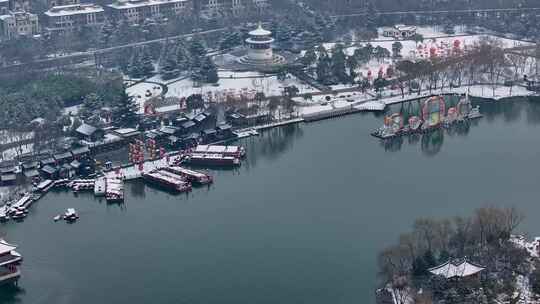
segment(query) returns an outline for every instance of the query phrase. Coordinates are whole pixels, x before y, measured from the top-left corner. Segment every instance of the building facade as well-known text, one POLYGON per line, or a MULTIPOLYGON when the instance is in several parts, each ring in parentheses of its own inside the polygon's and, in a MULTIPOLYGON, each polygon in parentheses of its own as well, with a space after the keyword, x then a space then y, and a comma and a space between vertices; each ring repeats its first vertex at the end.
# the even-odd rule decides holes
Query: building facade
POLYGON ((80 0, 47 0, 47 4, 48 8, 52 8, 56 6, 65 6, 69 5, 80 4, 80 0))
POLYGON ((30 11, 31 7, 31 3, 30 0, 10 0, 9 3, 9 10, 15 12, 26 11, 30 11))
POLYGON ((131 24, 140 24, 146 19, 179 18, 177 17, 190 16, 193 12, 193 0, 128 0, 126 1, 118 1, 107 6, 108 15, 112 18, 118 20, 124 20, 131 24))
POLYGON ((70 4, 72 5, 55 6, 44 13, 45 19, 46 29, 53 32, 63 31, 62 32, 75 30, 85 26, 91 27, 103 24, 105 17, 104 9, 100 6, 95 4, 70 4))
POLYGON ((270 6, 269 1, 267 0, 203 0, 198 3, 198 10, 201 17, 210 19, 230 16, 234 16, 252 13, 259 13, 263 11, 270 6))
POLYGON ((9 13, 9 0, 0 0, 0 15, 5 15, 9 13))
POLYGON ((416 35, 417 30, 418 29, 414 26, 396 25, 397 26, 383 28, 383 33, 382 33, 384 37, 389 37, 399 39, 407 39, 411 38, 416 35))
POLYGON ((5 39, 12 39, 17 38, 21 36, 30 36, 35 35, 39 33, 39 26, 38 19, 37 15, 22 11, 17 12, 9 12, 8 14, 0 16, 0 27, 2 35, 5 39))

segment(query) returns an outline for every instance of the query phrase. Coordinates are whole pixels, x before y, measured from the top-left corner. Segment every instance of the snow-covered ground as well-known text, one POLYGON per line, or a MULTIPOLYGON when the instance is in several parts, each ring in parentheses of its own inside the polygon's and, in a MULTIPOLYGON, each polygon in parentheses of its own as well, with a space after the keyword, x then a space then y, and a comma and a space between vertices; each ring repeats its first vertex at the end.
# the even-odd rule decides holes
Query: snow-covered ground
MULTIPOLYGON (((211 93, 213 96, 230 94, 234 95, 243 94, 254 94, 257 92, 263 92, 266 96, 281 95, 284 87, 295 85, 300 90, 300 94, 318 92, 317 89, 299 80, 295 77, 289 74, 286 79, 282 81, 277 79, 277 76, 266 76, 258 72, 240 72, 220 71, 218 74, 220 78, 217 85, 209 84, 203 84, 202 86, 196 87, 191 79, 182 79, 172 83, 169 80, 168 91, 164 97, 187 97, 193 94, 201 94, 206 96, 211 93)), ((161 95, 161 88, 157 85, 153 83, 141 82, 126 89, 127 93, 135 98, 139 105, 139 113, 144 113, 144 103, 149 99, 161 95)), ((158 108, 158 111, 169 111, 178 109, 179 105, 172 105, 158 108)), ((147 79, 149 81, 163 83, 158 76, 147 79)))
POLYGON ((290 75, 283 81, 278 80, 276 76, 261 77, 265 75, 255 72, 238 72, 220 71, 219 74, 220 79, 217 85, 205 84, 200 87, 193 87, 193 82, 189 79, 185 79, 169 85, 169 90, 166 96, 186 97, 192 94, 200 94, 217 93, 226 91, 233 94, 243 92, 263 92, 266 96, 281 95, 284 87, 294 85, 298 87, 301 93, 317 92, 317 89, 296 79, 294 76, 290 75))
MULTIPOLYGON (((219 71, 220 80, 217 85, 205 84, 195 87, 193 82, 188 78, 184 79, 180 78, 167 81, 168 85, 168 91, 165 97, 187 97, 193 94, 199 94, 220 98, 226 95, 253 95, 257 92, 263 92, 266 96, 281 95, 284 87, 294 85, 300 89, 299 94, 319 92, 316 88, 304 83, 290 74, 285 81, 278 80, 276 76, 266 76, 258 72, 241 72, 219 71)), ((486 38, 497 39, 507 48, 531 44, 525 42, 509 39, 483 35, 466 35, 464 27, 455 27, 455 34, 449 36, 442 32, 442 27, 418 27, 417 32, 424 36, 424 42, 418 43, 411 40, 400 40, 402 47, 401 53, 404 58, 429 58, 433 48, 437 56, 445 56, 453 51, 457 44, 462 51, 469 48, 486 38)), ((343 94, 335 97, 331 96, 330 102, 325 101, 326 96, 314 96, 312 100, 307 101, 302 98, 295 98, 296 102, 302 105, 300 110, 302 114, 307 114, 363 104, 368 108, 380 108, 381 103, 390 104, 402 101, 400 92, 396 90, 386 90, 383 94, 383 99, 372 104, 368 103, 373 99, 373 95, 365 94, 359 92, 343 94)), ((516 86, 512 88, 500 86, 493 90, 491 86, 480 85, 476 86, 456 88, 433 91, 434 94, 441 93, 464 93, 469 92, 471 96, 499 99, 512 96, 527 96, 532 94, 524 88, 516 86)), ((161 88, 154 84, 142 82, 127 89, 128 93, 134 96, 139 103, 139 112, 143 113, 145 101, 160 94, 161 88)), ((357 68, 357 73, 362 77, 376 78, 379 71, 386 73, 389 67, 395 65, 395 60, 391 58, 373 59, 357 68)), ((374 47, 382 47, 391 51, 392 45, 395 41, 383 36, 381 30, 378 37, 369 43, 374 47)), ((346 55, 352 55, 357 48, 364 46, 368 43, 358 43, 345 49, 346 55)), ((179 109, 180 105, 174 104, 158 108, 157 112, 166 112, 179 109)), ((352 88, 354 86, 345 84, 331 86, 333 90, 352 88)), ((162 83, 166 83, 157 75, 147 80, 162 83)), ((334 47, 336 43, 325 43, 324 47, 330 50, 334 47)), ((406 95, 405 98, 414 98, 414 95, 406 95)))
POLYGON ((141 82, 126 89, 126 92, 131 96, 138 102, 139 106, 139 113, 144 113, 144 103, 149 99, 153 97, 159 96, 161 93, 161 87, 153 83, 141 82))

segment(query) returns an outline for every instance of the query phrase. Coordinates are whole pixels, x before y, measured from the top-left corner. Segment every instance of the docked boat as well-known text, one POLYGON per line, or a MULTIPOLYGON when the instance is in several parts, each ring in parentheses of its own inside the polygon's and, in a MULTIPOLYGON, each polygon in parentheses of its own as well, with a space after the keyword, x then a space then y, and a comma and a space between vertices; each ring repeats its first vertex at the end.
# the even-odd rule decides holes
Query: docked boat
POLYGON ((106 177, 103 176, 96 179, 94 185, 94 195, 97 196, 104 196, 106 193, 106 189, 107 181, 106 177))
POLYGON ((73 222, 80 218, 78 214, 74 208, 68 208, 64 214, 63 217, 64 220, 68 222, 73 222))
POLYGON ((213 178, 210 175, 196 171, 187 169, 179 166, 174 166, 170 167, 164 168, 164 170, 177 174, 185 178, 185 179, 193 184, 198 185, 204 185, 209 184, 213 182, 213 178))
POLYGON ((28 213, 28 209, 34 200, 32 195, 28 193, 26 193, 17 201, 11 204, 7 210, 7 214, 13 219, 16 220, 20 220, 26 217, 27 213, 28 213))
POLYGON ((480 112, 479 106, 475 106, 477 107, 472 108, 470 112, 468 113, 467 118, 470 119, 474 119, 481 118, 483 116, 480 112))
POLYGON ((78 180, 74 180, 72 183, 72 190, 75 192, 89 190, 93 190, 94 188, 95 180, 93 179, 82 179, 78 180))
POLYGON ((60 215, 55 215, 57 216, 53 217, 53 221, 56 222, 60 220, 61 218, 62 220, 62 216, 60 215))
POLYGON ((10 214, 11 219, 18 221, 22 220, 23 219, 27 216, 27 212, 25 212, 21 210, 13 210, 10 214))
POLYGON ((59 179, 54 182, 54 187, 57 188, 63 188, 70 187, 71 181, 68 179, 59 179))
POLYGON ((123 202, 124 200, 124 184, 122 180, 118 178, 107 178, 106 181, 106 188, 105 193, 106 201, 111 203, 116 202, 123 202))
POLYGON ((35 188, 36 192, 45 193, 52 187, 55 185, 54 181, 48 179, 48 180, 43 181, 36 186, 35 188))
POLYGON ((233 146, 213 145, 197 145, 191 153, 194 154, 219 154, 225 156, 230 156, 234 157, 241 158, 245 157, 246 151, 244 147, 240 146, 233 146))
POLYGON ((199 166, 236 166, 240 165, 240 159, 237 157, 229 156, 225 156, 221 154, 191 154, 186 157, 185 160, 188 164, 199 166))
POLYGON ((9 220, 8 210, 8 206, 6 205, 0 207, 0 222, 4 222, 9 220))
POLYGON ((145 181, 149 183, 157 186, 169 191, 177 193, 187 192, 191 190, 191 184, 181 176, 164 170, 155 170, 150 172, 142 174, 145 181))
POLYGON ((20 272, 18 267, 21 263, 23 259, 21 254, 16 251, 17 246, 9 243, 4 240, 5 239, 0 239, 0 284, 16 283, 20 277, 20 272))

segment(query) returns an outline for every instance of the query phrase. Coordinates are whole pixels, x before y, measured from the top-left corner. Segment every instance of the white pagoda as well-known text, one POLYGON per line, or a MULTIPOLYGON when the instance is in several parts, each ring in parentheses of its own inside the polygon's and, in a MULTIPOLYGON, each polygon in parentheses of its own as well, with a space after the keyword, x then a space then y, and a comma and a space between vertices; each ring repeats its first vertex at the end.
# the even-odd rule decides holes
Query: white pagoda
POLYGON ((253 61, 267 62, 273 60, 273 53, 271 45, 275 40, 271 37, 272 33, 269 31, 262 28, 262 24, 259 22, 258 28, 249 32, 249 37, 245 41, 248 48, 248 58, 253 61))
POLYGON ((261 23, 259 23, 258 27, 248 33, 249 37, 245 41, 247 49, 247 54, 239 59, 240 63, 241 63, 253 66, 266 67, 285 63, 285 58, 279 55, 274 54, 272 48, 272 44, 275 40, 272 37, 272 32, 263 28, 261 23))
POLYGON ((22 260, 22 256, 14 250, 18 247, 14 245, 8 243, 4 240, 0 238, 0 284, 11 283, 16 283, 20 277, 20 272, 18 266, 22 260))

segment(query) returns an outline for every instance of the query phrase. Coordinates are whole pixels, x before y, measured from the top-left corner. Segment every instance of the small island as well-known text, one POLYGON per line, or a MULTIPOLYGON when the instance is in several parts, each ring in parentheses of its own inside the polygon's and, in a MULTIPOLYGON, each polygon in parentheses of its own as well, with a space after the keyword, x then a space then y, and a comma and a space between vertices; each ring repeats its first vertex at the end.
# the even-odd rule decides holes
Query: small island
POLYGON ((470 217, 459 216, 443 219, 419 218, 414 223, 411 232, 400 235, 398 243, 381 251, 378 258, 379 273, 382 286, 377 292, 377 303, 411 304, 416 303, 461 303, 535 303, 540 297, 540 265, 538 241, 529 242, 523 236, 513 235, 525 216, 515 208, 484 207, 477 209, 470 217))

